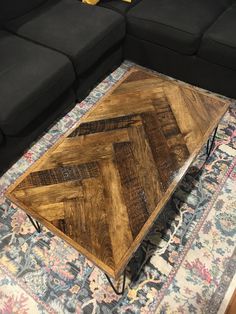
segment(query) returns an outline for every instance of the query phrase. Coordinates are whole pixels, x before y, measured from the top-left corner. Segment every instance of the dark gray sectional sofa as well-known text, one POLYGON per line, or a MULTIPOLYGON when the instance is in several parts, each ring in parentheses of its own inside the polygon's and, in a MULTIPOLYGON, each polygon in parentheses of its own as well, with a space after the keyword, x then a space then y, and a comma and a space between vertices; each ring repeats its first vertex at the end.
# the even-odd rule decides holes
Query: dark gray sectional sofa
POLYGON ((0 165, 0 170, 2 174, 42 132, 59 117, 63 115, 79 100, 83 99, 94 86, 107 74, 120 65, 123 59, 129 59, 140 64, 204 88, 232 97, 236 98, 236 1, 226 0, 133 0, 131 4, 117 0, 101 0, 98 6, 83 5, 79 0, 9 0, 0 2, 0 165))
POLYGON ((127 17, 127 33, 125 41, 125 58, 131 59, 143 65, 188 82, 236 99, 236 1, 226 0, 144 0, 128 12, 127 17))

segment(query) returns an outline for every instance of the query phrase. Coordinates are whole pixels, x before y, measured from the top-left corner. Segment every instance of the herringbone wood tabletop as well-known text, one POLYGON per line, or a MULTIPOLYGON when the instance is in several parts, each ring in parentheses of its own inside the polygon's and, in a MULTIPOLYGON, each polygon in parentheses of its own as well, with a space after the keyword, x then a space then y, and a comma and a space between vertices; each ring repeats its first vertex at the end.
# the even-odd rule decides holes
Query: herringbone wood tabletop
POLYGON ((88 113, 82 121, 31 168, 9 189, 7 196, 22 208, 72 245, 113 278, 118 278, 164 205, 168 200, 190 165, 228 107, 228 102, 200 92, 195 89, 152 74, 139 68, 133 68, 123 80, 88 113))

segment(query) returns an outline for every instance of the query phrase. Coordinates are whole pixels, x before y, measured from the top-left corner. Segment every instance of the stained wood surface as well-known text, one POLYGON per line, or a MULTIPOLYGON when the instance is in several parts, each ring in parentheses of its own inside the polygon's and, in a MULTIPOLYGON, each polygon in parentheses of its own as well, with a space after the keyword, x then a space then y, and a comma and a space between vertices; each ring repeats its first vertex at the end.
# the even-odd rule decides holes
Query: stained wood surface
POLYGON ((236 290, 235 290, 231 299, 226 309, 225 314, 235 314, 236 312, 236 290))
POLYGON ((134 68, 92 110, 50 150, 14 184, 9 189, 7 195, 11 200, 58 235, 67 241, 109 275, 117 279, 155 220, 158 214, 170 197, 192 162, 228 107, 229 103, 185 85, 174 82, 138 68, 134 68))

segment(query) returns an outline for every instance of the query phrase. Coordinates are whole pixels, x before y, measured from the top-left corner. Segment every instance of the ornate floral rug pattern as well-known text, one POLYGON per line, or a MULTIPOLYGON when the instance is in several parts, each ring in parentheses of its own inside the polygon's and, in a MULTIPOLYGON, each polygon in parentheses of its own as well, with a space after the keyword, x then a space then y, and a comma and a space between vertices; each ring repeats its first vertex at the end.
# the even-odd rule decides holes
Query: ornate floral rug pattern
POLYGON ((45 228, 41 234, 37 234, 23 211, 3 197, 5 189, 36 160, 66 131, 116 83, 133 64, 125 62, 92 91, 90 95, 48 131, 0 180, 0 314, 9 314, 83 313, 90 314, 128 313, 132 314, 141 313, 217 313, 228 289, 232 288, 236 267, 236 106, 232 101, 232 105, 220 124, 213 153, 208 162, 204 165, 204 150, 192 167, 168 204, 164 209, 130 265, 132 269, 136 268, 136 263, 146 256, 142 270, 136 281, 128 285, 123 296, 115 295, 103 273, 76 251, 45 228))

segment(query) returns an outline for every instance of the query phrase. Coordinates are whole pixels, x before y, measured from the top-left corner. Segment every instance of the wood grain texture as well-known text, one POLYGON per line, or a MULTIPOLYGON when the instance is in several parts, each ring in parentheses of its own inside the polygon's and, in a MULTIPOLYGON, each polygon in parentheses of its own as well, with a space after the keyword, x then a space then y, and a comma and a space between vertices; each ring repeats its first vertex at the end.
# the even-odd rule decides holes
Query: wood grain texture
POLYGON ((226 309, 225 314, 235 314, 236 312, 236 290, 235 290, 228 305, 226 309))
POLYGON ((22 176, 8 189, 7 196, 20 207, 73 246, 109 275, 117 279, 152 225, 158 214, 170 197, 191 164, 229 106, 229 102, 199 91, 186 85, 174 82, 138 68, 134 68, 71 130, 22 176))

